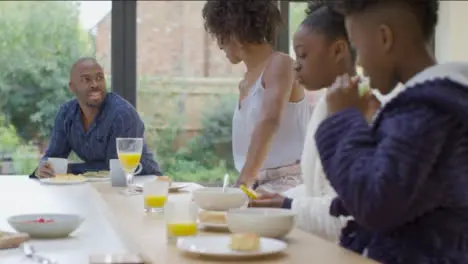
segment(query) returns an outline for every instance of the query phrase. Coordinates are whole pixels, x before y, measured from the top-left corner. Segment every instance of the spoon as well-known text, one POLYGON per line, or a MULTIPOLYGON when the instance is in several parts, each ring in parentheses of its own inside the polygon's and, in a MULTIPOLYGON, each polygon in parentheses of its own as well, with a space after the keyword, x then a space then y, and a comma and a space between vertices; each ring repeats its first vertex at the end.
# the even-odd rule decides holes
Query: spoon
POLYGON ((56 264, 57 262, 45 257, 36 254, 36 250, 35 249, 31 244, 27 243, 23 243, 22 245, 23 251, 26 257, 38 263, 45 264, 56 264))
POLYGON ((223 187, 223 192, 226 192, 226 187, 228 186, 229 182, 229 174, 226 173, 224 176, 223 187))

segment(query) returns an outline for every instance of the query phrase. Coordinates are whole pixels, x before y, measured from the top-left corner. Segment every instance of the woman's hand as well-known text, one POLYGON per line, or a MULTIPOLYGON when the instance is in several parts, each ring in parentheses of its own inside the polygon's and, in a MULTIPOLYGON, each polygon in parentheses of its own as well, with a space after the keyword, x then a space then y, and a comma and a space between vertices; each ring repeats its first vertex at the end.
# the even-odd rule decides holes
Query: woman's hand
POLYGON ((248 188, 251 188, 254 184, 256 180, 256 177, 245 173, 241 173, 239 177, 234 185, 234 187, 241 187, 239 186, 244 185, 248 188))
POLYGON ((285 198, 285 197, 279 194, 275 193, 276 194, 268 193, 261 193, 260 197, 256 199, 250 201, 249 206, 250 207, 261 207, 266 208, 264 207, 277 208, 281 208, 284 202, 285 198))

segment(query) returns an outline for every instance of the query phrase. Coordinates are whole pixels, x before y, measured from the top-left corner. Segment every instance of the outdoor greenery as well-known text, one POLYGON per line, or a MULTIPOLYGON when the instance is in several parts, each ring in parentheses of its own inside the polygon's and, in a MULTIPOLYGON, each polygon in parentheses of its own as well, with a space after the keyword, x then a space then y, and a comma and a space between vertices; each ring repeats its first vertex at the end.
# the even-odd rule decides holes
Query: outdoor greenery
POLYGON ((2 38, 2 47, 0 51, 0 105, 8 120, 15 127, 18 134, 25 141, 47 138, 53 125, 54 118, 59 105, 72 97, 68 90, 69 70, 71 64, 81 56, 89 54, 91 43, 87 33, 80 29, 78 5, 73 1, 0 1, 0 34, 2 38))
POLYGON ((15 173, 30 174, 37 164, 38 154, 38 148, 31 142, 38 143, 47 138, 51 130, 59 105, 73 97, 68 90, 69 66, 80 56, 90 55, 92 43, 87 32, 81 29, 79 21, 79 10, 76 1, 0 1, 0 33, 2 37, 0 53, 0 107, 3 114, 0 118, 0 150, 5 158, 13 158, 15 173))
POLYGON ((12 125, 7 123, 4 115, 0 115, 0 153, 10 153, 14 151, 15 151, 16 147, 20 145, 21 140, 18 136, 15 127, 12 125))
POLYGON ((307 3, 304 1, 300 2, 291 2, 290 5, 290 14, 289 27, 290 39, 292 39, 293 34, 294 34, 305 17, 305 10, 307 7, 307 3))
POLYGON ((202 129, 198 135, 192 138, 188 138, 183 127, 185 120, 175 115, 172 117, 165 116, 168 123, 168 128, 156 131, 152 131, 150 136, 153 140, 148 142, 151 148, 156 150, 157 159, 166 175, 168 175, 179 181, 193 181, 214 184, 220 183, 225 173, 229 173, 231 178, 235 178, 236 174, 234 170, 232 158, 231 143, 232 116, 235 108, 236 97, 229 95, 219 97, 216 103, 208 106, 203 113, 202 122, 202 129), (179 148, 174 142, 188 142, 179 148))

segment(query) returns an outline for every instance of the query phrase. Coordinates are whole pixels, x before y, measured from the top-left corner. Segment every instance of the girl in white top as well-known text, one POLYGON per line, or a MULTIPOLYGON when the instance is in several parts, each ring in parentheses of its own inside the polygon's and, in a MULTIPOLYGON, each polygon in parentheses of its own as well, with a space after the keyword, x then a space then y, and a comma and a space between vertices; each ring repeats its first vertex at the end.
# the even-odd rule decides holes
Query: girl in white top
MULTIPOLYGON (((309 90, 319 90, 332 84, 337 76, 347 73, 351 76, 356 75, 355 62, 355 55, 350 46, 345 27, 344 17, 321 4, 311 3, 306 12, 307 16, 294 36, 294 47, 297 58, 296 69, 299 81, 309 90)), ((251 201, 251 206, 260 207, 278 207, 289 208, 297 212, 297 223, 300 228, 318 235, 331 241, 338 241, 339 235, 347 219, 334 217, 329 214, 330 204, 336 194, 325 177, 315 143, 315 132, 319 125, 328 115, 326 102, 323 96, 315 107, 308 128, 301 163, 304 184, 287 192, 283 195, 270 193, 264 195, 258 200, 251 201)), ((367 115, 369 121, 379 106, 378 100, 373 100, 367 115)))
POLYGON ((240 96, 233 119, 233 153, 236 169, 241 173, 236 185, 244 184, 248 186, 256 185, 260 189, 270 192, 282 192, 298 185, 302 182, 299 164, 303 148, 307 124, 309 120, 311 111, 310 105, 306 102, 304 90, 296 83, 293 62, 289 55, 274 51, 272 43, 276 40, 278 28, 281 24, 281 16, 277 6, 277 1, 261 0, 238 1, 215 0, 206 2, 203 11, 203 15, 206 30, 217 39, 218 44, 232 64, 243 62, 247 68, 243 79, 239 85, 240 96))

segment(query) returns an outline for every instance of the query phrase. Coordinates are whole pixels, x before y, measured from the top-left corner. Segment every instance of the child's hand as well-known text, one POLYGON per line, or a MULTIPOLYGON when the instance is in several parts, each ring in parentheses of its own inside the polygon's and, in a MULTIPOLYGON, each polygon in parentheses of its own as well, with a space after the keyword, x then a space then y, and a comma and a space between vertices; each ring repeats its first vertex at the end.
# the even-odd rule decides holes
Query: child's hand
POLYGON ((327 99, 328 111, 330 115, 349 108, 356 108, 362 111, 365 109, 363 102, 359 93, 359 80, 360 80, 358 76, 351 78, 347 74, 337 77, 335 81, 332 85, 327 92, 327 99))
POLYGON ((362 96, 361 100, 363 100, 366 104, 365 103, 365 108, 363 113, 368 123, 371 123, 375 115, 379 109, 380 109, 381 105, 380 101, 375 97, 375 95, 370 92, 368 92, 362 96))

